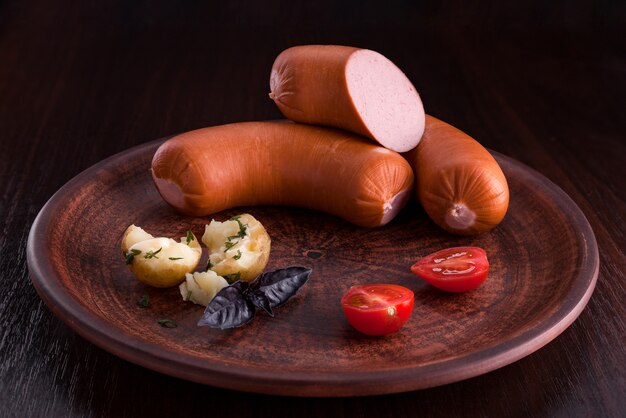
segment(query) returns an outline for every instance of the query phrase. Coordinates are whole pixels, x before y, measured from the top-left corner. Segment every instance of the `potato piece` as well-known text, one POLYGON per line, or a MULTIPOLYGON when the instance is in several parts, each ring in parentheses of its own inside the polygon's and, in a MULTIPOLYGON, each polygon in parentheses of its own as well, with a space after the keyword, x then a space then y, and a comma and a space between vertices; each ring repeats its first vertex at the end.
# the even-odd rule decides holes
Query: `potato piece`
POLYGON ((271 240, 263 225, 250 214, 242 214, 224 222, 220 222, 213 220, 206 226, 202 240, 209 250, 210 269, 232 282, 237 280, 250 281, 254 280, 258 275, 262 273, 269 259, 271 240))
POLYGON ((146 232, 141 228, 136 226, 133 224, 127 228, 122 238, 121 248, 124 254, 128 253, 131 246, 139 242, 154 238, 155 237, 146 232))
POLYGON ((221 289, 228 286, 228 282, 222 277, 213 271, 209 270, 204 272, 187 273, 185 281, 179 285, 180 292, 184 301, 190 301, 196 304, 207 306, 209 303, 221 289))
POLYGON ((156 238, 135 225, 130 225, 126 231, 122 239, 121 247, 127 263, 130 269, 137 279, 148 285, 161 288, 176 286, 185 279, 185 274, 194 271, 199 262, 202 252, 200 245, 196 237, 190 232, 178 242, 170 238, 160 237, 156 238))

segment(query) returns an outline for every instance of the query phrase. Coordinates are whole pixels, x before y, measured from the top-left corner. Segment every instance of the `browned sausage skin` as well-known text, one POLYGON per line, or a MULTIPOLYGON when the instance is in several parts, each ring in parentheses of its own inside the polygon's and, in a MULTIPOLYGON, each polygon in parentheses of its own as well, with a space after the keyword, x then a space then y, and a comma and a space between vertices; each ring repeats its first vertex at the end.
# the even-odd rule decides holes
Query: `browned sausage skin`
POLYGON ((279 122, 247 122, 206 128, 181 134, 166 141, 156 152, 152 162, 152 176, 159 192, 168 203, 184 215, 205 216, 231 207, 268 204, 306 207, 337 215, 357 225, 368 227, 384 225, 392 219, 406 203, 412 191, 413 174, 409 165, 399 154, 371 143, 356 135, 333 129, 279 122))
POLYGON ((498 164, 488 151, 475 140, 456 128, 432 116, 426 115, 426 128, 420 144, 413 150, 404 155, 412 166, 416 177, 416 194, 423 207, 434 222, 451 233, 463 235, 472 235, 490 230, 501 222, 507 211, 509 200, 509 191, 506 179, 498 164))
POLYGON ((405 74, 384 56, 374 51, 343 46, 325 45, 307 45, 288 48, 277 57, 272 68, 270 78, 270 95, 286 118, 299 122, 337 127, 374 139, 385 147, 398 152, 408 151, 418 144, 424 129, 424 109, 419 95, 405 74))

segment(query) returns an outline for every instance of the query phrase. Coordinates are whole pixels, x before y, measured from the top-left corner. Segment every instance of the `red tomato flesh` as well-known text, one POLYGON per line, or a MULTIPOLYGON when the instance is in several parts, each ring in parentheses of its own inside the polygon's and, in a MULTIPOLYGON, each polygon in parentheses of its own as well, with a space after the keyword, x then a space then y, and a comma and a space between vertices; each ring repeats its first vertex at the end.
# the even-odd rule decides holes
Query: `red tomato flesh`
POLYGON ((486 253, 483 249, 476 247, 455 247, 435 252, 421 259, 411 267, 411 271, 432 285, 445 291, 452 292, 463 292, 473 290, 482 284, 487 276, 489 268, 489 264, 486 253))
POLYGON ((349 323, 356 329, 365 334, 373 336, 380 336, 395 332, 407 321, 411 314, 414 304, 414 295, 412 291, 402 286, 390 284, 370 284, 351 287, 341 300, 342 308, 349 323))

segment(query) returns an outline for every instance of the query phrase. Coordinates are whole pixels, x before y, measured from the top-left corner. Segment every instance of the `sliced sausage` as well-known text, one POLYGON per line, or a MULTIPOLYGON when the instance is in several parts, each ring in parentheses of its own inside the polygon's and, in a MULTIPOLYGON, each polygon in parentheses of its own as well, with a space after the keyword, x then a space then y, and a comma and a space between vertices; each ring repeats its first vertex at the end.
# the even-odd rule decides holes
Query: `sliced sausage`
POLYGON ((289 48, 281 53, 274 62, 270 77, 270 96, 285 116, 294 121, 342 128, 373 139, 385 147, 398 152, 408 151, 418 145, 424 129, 424 109, 418 93, 405 74, 388 59, 374 51, 343 46, 325 45, 308 45, 289 48))

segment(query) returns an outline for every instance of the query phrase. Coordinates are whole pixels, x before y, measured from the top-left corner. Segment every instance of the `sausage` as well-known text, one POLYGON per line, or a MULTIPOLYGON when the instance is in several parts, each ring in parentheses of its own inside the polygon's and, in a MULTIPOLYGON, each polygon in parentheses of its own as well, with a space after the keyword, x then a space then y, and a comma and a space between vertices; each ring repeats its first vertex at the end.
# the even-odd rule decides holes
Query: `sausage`
POLYGON ((178 135, 168 140, 157 149, 152 161, 152 176, 158 190, 166 202, 185 215, 204 216, 232 207, 255 205, 291 205, 320 210, 341 217, 359 226, 372 227, 386 224, 400 211, 412 194, 413 174, 409 165, 399 154, 374 144, 354 134, 334 129, 280 122, 245 122, 201 129, 178 135))
POLYGON ((509 191, 506 179, 499 165, 487 150, 471 137, 452 126, 427 114, 424 134, 420 143, 415 149, 404 155, 412 166, 416 179, 416 195, 429 216, 437 224, 451 233, 463 235, 473 235, 490 230, 501 222, 507 211, 509 200, 509 191))
POLYGON ((285 50, 276 59, 270 72, 270 95, 285 117, 294 121, 341 128, 373 139, 385 147, 398 152, 408 151, 418 144, 424 130, 424 109, 418 93, 405 74, 388 59, 374 51, 343 46, 325 45, 296 46, 285 50))

